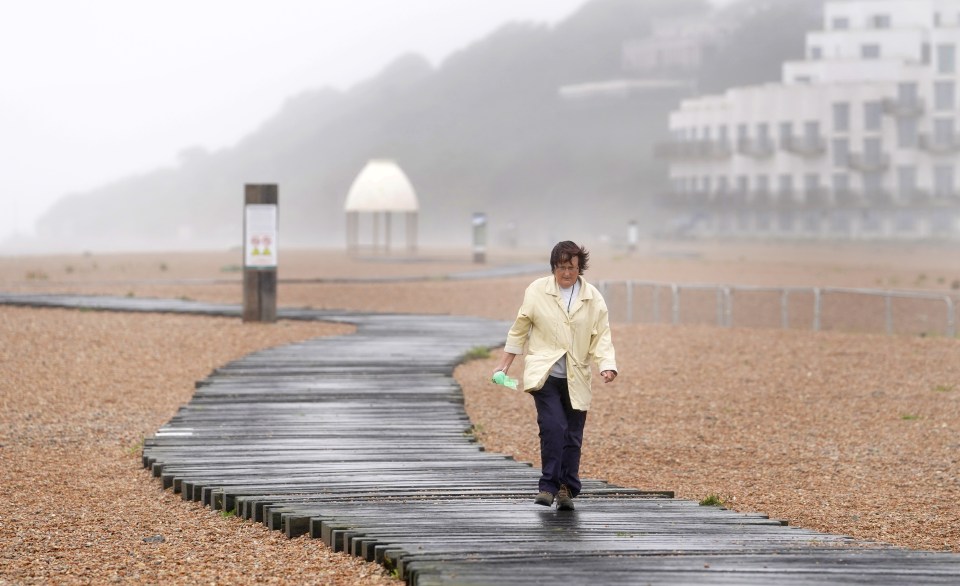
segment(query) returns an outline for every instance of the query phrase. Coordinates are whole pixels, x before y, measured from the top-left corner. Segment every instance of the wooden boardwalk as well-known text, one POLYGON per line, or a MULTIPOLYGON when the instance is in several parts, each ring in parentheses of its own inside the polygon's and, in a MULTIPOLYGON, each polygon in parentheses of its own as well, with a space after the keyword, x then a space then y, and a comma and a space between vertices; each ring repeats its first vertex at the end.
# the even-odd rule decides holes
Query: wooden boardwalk
MULTIPOLYGON (((576 512, 561 512, 532 504, 539 473, 526 464, 483 450, 474 440, 452 370, 469 348, 501 345, 508 324, 479 319, 441 316, 383 315, 281 309, 281 318, 330 320, 357 324, 355 335, 317 339, 258 352, 221 367, 197 385, 196 396, 144 445, 143 462, 166 487, 218 510, 230 512, 293 536, 309 534, 336 549, 382 563, 413 584, 725 584, 960 584, 960 555, 905 550, 797 528, 758 514, 743 514, 677 499, 667 492, 644 492, 586 479, 576 512)), ((240 316, 240 307, 173 300, 0 294, 0 303, 128 311, 173 312, 240 316)))

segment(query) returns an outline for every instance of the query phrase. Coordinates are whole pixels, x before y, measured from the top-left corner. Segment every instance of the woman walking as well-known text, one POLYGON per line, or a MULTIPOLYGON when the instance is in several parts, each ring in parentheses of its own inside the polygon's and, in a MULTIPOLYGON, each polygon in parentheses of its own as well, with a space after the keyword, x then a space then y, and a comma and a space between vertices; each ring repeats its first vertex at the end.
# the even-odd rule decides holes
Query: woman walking
POLYGON ((556 501, 558 510, 574 510, 573 500, 580 492, 579 466, 586 415, 591 403, 591 362, 596 364, 605 383, 613 381, 618 375, 605 301, 595 287, 586 282, 582 275, 588 266, 589 254, 584 248, 570 241, 562 241, 554 247, 550 255, 551 276, 537 279, 527 287, 516 319, 509 331, 503 356, 496 372, 507 373, 515 358, 527 347, 522 378, 522 389, 532 394, 536 404, 541 450, 542 471, 535 503, 549 507, 556 501))

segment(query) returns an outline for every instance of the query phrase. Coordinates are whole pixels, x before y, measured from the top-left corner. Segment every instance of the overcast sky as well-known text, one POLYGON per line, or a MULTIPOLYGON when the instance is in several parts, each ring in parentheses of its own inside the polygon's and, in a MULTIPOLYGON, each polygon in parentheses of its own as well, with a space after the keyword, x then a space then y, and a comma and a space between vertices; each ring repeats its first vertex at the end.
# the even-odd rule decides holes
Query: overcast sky
POLYGON ((436 65, 454 51, 482 37, 508 21, 532 21, 553 24, 572 13, 587 0, 166 0, 158 3, 141 0, 0 0, 0 239, 16 234, 32 234, 34 221, 63 194, 91 189, 128 175, 174 165, 181 150, 198 145, 211 151, 231 145, 278 110, 285 99, 306 89, 329 85, 343 89, 374 74, 395 57, 410 50, 420 53, 436 65))

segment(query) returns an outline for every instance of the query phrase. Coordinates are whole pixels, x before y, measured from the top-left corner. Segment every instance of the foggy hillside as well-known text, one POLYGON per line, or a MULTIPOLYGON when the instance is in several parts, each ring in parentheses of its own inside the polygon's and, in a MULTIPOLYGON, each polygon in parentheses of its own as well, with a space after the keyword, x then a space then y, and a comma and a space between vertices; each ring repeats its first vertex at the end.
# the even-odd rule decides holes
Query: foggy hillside
MULTIPOLYGON (((98 189, 63 197, 37 224, 38 238, 52 242, 68 239, 83 248, 100 250, 225 247, 239 244, 244 183, 278 183, 280 198, 280 235, 284 246, 341 246, 345 239, 343 205, 349 186, 368 158, 394 158, 408 175, 420 198, 420 241, 424 244, 469 245, 471 213, 487 212, 494 245, 510 221, 519 225, 521 244, 547 244, 561 237, 595 240, 602 235, 621 237, 630 218, 649 228, 655 224, 652 197, 666 185, 666 166, 651 156, 652 145, 666 135, 667 114, 684 95, 675 91, 573 100, 560 99, 558 89, 565 85, 635 77, 621 70, 622 41, 647 35, 655 18, 708 15, 710 9, 704 0, 592 0, 555 28, 514 22, 456 53, 435 68, 418 55, 400 56, 378 75, 344 92, 318 88, 290 98, 279 112, 230 148, 210 153, 196 147, 181 152, 178 166, 122 179, 98 189)), ((777 80, 781 61, 801 56, 803 32, 816 25, 812 0, 777 0, 768 11, 745 11, 739 32, 715 52, 699 83, 703 91, 716 92, 732 85, 777 80)))

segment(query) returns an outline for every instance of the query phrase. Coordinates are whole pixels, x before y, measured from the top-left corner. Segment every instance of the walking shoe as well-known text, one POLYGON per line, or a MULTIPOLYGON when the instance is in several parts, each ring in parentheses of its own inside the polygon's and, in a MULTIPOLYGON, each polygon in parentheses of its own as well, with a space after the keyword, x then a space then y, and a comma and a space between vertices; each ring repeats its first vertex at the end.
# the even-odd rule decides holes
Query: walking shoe
POLYGON ((567 486, 565 485, 561 485, 557 497, 557 509, 563 511, 571 511, 575 509, 573 499, 567 486))
POLYGON ((554 499, 554 495, 552 493, 545 491, 540 491, 536 497, 534 502, 539 505, 550 507, 553 503, 554 499))

